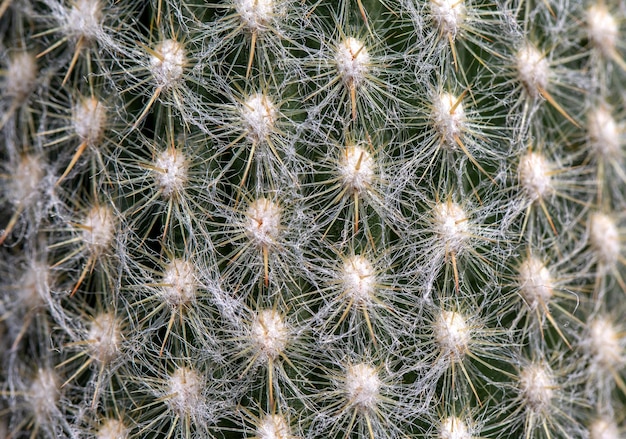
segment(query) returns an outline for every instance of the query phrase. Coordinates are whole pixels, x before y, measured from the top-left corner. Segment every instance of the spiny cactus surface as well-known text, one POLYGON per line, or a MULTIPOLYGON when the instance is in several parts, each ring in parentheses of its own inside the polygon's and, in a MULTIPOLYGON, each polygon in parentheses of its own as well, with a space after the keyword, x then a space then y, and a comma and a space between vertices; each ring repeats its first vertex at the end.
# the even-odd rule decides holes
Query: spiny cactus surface
POLYGON ((15 439, 93 438, 422 439, 618 439, 626 433, 626 2, 613 0, 0 0, 0 436, 15 439))

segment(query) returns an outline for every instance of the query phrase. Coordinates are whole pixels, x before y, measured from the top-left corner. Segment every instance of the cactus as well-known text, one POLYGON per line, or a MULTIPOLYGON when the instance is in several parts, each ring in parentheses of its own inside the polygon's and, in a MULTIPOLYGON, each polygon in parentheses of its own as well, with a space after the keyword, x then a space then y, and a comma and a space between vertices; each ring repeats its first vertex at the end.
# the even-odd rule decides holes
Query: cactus
POLYGON ((626 169, 624 155, 626 113, 625 4, 624 0, 183 0, 4 0, 0 2, 1 107, 0 322, 0 436, 11 438, 260 438, 427 438, 440 439, 569 438, 616 439, 626 434, 626 169))

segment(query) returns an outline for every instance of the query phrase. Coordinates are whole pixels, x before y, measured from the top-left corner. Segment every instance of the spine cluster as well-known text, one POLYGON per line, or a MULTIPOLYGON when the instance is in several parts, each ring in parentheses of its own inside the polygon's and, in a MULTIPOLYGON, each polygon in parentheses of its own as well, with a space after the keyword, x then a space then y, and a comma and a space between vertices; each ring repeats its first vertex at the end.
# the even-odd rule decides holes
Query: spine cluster
POLYGON ((262 439, 433 438, 617 439, 626 435, 626 138, 625 2, 597 0, 0 0, 0 436, 15 439, 255 438, 262 439))

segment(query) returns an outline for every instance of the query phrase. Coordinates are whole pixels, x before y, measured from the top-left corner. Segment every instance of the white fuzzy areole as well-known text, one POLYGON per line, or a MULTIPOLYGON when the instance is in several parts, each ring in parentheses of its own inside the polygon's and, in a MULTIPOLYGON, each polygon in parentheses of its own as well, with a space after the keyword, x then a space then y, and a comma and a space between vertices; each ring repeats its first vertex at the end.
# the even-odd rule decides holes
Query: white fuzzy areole
POLYGON ((96 434, 96 439, 127 439, 129 436, 129 430, 122 421, 115 419, 106 419, 102 424, 98 430, 96 434))
POLYGON ((274 15, 274 0, 234 0, 235 9, 244 25, 252 32, 257 32, 265 30, 274 15))
POLYGON ((542 154, 535 152, 530 152, 521 157, 518 168, 518 175, 520 186, 530 200, 533 201, 547 196, 552 190, 551 165, 548 161, 542 154))
POLYGON ((553 281, 550 272, 544 263, 539 259, 535 257, 530 257, 522 262, 518 268, 518 273, 519 291, 526 304, 533 310, 541 305, 544 311, 553 295, 553 281))
POLYGON ((174 258, 168 265, 165 270, 162 281, 162 286, 161 294, 166 303, 172 307, 186 305, 194 301, 196 297, 197 289, 196 270, 194 266, 190 261, 180 258, 174 258))
POLYGON ((354 365, 348 367, 345 379, 345 387, 346 395, 350 404, 355 406, 360 409, 365 410, 371 410, 375 408, 380 398, 380 394, 381 382, 375 369, 367 364, 362 363, 354 365))
POLYGON ((471 336, 470 329, 465 319, 460 313, 452 311, 442 311, 435 321, 433 329, 435 339, 443 353, 454 360, 460 360, 469 350, 469 344, 471 340, 471 336))
POLYGON ((449 148, 457 148, 457 139, 461 139, 465 126, 465 112, 462 102, 459 102, 459 98, 449 93, 441 93, 433 104, 432 121, 435 129, 443 141, 443 145, 449 148))
POLYGON ((100 144, 103 139, 107 121, 107 112, 106 108, 102 102, 94 98, 84 98, 74 107, 73 114, 73 123, 74 129, 80 140, 91 146, 96 146, 100 144))
POLYGON ((266 415, 261 419, 257 428, 257 439, 292 439, 293 437, 290 432, 290 429, 284 416, 275 414, 273 415, 266 415))
POLYGON ((621 151, 621 133, 616 121, 607 107, 602 105, 591 110, 588 114, 588 128, 589 140, 592 154, 605 158, 615 158, 619 156, 621 151))
POLYGON ((532 97, 538 97, 542 91, 546 89, 549 80, 550 68, 547 60, 543 54, 532 45, 528 43, 517 52, 516 57, 516 67, 519 79, 526 91, 532 97))
POLYGON ((83 38, 89 40, 96 39, 102 31, 102 22, 103 14, 101 0, 73 0, 69 9, 65 26, 67 33, 75 38, 83 38))
POLYGON ((551 371, 541 364, 530 364, 520 372, 519 383, 519 389, 522 400, 528 409, 536 413, 540 413, 545 412, 551 403, 554 393, 555 384, 551 375, 551 371))
POLYGON ((111 245, 115 234, 115 218, 111 209, 104 206, 98 205, 91 208, 80 227, 82 231, 82 240, 91 252, 95 254, 102 252, 111 245))
POLYGON ((589 427, 590 439, 619 439, 623 436, 620 436, 617 425, 614 421, 608 419, 604 419, 600 418, 593 421, 589 427))
POLYGON ((462 248, 462 244, 469 238, 469 222, 465 211, 460 205, 451 201, 438 203, 433 210, 433 222, 434 230, 439 236, 449 251, 456 251, 462 248))
POLYGON ((620 239, 617 225, 613 219, 607 215, 599 212, 596 212, 591 215, 589 233, 589 243, 593 251, 600 263, 608 267, 612 267, 616 264, 620 254, 620 239))
POLYGON ((166 89, 176 85, 182 80, 187 62, 186 52, 182 44, 172 39, 166 39, 157 44, 150 55, 149 62, 149 69, 158 87, 166 89))
POLYGON ((624 361, 624 351, 620 344, 620 340, 618 332, 612 322, 605 318, 597 318, 589 324, 589 336, 588 343, 595 362, 604 369, 610 373, 610 371, 621 367, 624 361))
POLYGON ((36 418, 39 422, 44 423, 48 416, 56 410, 60 397, 60 390, 61 382, 54 370, 46 368, 42 368, 38 370, 32 382, 28 391, 27 398, 29 404, 36 418))
POLYGON ((101 363, 108 363, 117 357, 120 352, 120 346, 122 342, 121 324, 119 320, 115 318, 114 313, 103 313, 96 316, 91 323, 91 326, 87 336, 89 349, 91 356, 101 363))
POLYGON ((15 205, 29 202, 31 198, 36 196, 39 192, 40 185, 44 177, 44 166, 40 157, 36 155, 29 154, 23 156, 15 169, 9 182, 8 182, 11 189, 9 196, 15 205))
POLYGON ((349 37, 339 44, 335 56, 335 60, 339 74, 347 85, 356 87, 362 82, 370 71, 370 56, 364 43, 356 38, 349 37))
POLYGON ((38 72, 35 55, 28 52, 19 52, 12 55, 9 59, 8 67, 5 76, 4 95, 13 97, 16 102, 22 102, 27 98, 37 85, 37 76, 38 72))
POLYGON ((364 149, 358 146, 349 146, 344 151, 339 168, 340 175, 344 186, 355 192, 361 192, 367 189, 371 186, 375 175, 374 170, 374 161, 371 155, 364 149))
POLYGON ((185 367, 179 367, 170 376, 167 383, 167 394, 168 396, 167 403, 171 409, 181 416, 193 415, 199 411, 203 401, 202 392, 205 384, 201 376, 195 370, 185 367))
POLYGON ((280 314, 273 310, 260 310, 251 326, 251 337, 259 352, 265 356, 265 358, 273 360, 277 358, 284 350, 289 340, 289 331, 280 314))
POLYGON ((466 9, 464 0, 430 0, 430 7, 432 16, 441 33, 449 35, 454 39, 464 22, 466 17, 466 9))
POLYGON ((261 93, 255 93, 250 96, 241 107, 241 116, 245 125, 249 141, 257 143, 263 141, 273 132, 276 121, 278 117, 278 112, 276 108, 269 97, 261 93))
POLYGON ((615 54, 616 45, 619 39, 619 30, 618 25, 615 19, 610 13, 604 4, 595 4, 588 8, 586 12, 587 32, 590 43, 605 56, 610 57, 615 54))
POLYGON ((49 285, 50 279, 50 267, 45 262, 37 261, 28 266, 21 277, 19 293, 19 302, 24 311, 30 311, 39 307, 45 304, 46 300, 50 293, 50 289, 49 285))
POLYGON ((342 279, 345 297, 358 303, 366 302, 372 299, 375 295, 376 277, 374 268, 370 262, 364 257, 360 255, 356 255, 345 260, 342 273, 342 279))
POLYGON ((187 173, 188 169, 188 162, 187 158, 182 151, 172 148, 168 148, 157 156, 154 165, 155 178, 162 195, 167 198, 181 194, 185 187, 188 177, 187 173))
POLYGON ((259 198, 250 204, 246 213, 246 221, 244 225, 247 236, 257 245, 263 247, 270 247, 275 243, 280 234, 282 209, 277 204, 266 198, 259 198))
POLYGON ((439 432, 438 439, 472 439, 471 434, 466 424, 459 418, 455 416, 450 416, 442 421, 439 432))

